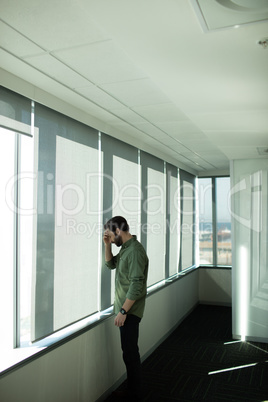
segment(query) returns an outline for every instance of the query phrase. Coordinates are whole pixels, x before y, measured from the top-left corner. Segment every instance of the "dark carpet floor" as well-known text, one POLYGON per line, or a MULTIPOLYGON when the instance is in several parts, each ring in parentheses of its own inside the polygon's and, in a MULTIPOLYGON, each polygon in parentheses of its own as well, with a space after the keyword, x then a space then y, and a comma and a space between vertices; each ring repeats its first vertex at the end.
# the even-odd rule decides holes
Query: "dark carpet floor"
MULTIPOLYGON (((268 343, 240 342, 232 340, 231 319, 231 308, 215 306, 199 305, 177 328, 142 364, 144 401, 162 402, 169 401, 207 401, 262 402, 268 400, 268 343)), ((110 397, 105 401, 116 402, 116 398, 110 397)), ((126 387, 124 382, 119 389, 126 387)))

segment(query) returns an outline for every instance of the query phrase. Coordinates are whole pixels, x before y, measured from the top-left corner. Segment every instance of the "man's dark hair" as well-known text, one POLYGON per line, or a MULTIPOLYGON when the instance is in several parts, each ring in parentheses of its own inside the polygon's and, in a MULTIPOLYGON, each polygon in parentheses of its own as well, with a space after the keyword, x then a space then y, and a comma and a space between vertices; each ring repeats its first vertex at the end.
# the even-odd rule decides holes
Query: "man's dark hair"
POLYGON ((108 220, 104 226, 105 231, 107 229, 108 229, 115 233, 117 228, 120 230, 127 232, 129 231, 129 226, 125 218, 121 216, 115 216, 108 220))

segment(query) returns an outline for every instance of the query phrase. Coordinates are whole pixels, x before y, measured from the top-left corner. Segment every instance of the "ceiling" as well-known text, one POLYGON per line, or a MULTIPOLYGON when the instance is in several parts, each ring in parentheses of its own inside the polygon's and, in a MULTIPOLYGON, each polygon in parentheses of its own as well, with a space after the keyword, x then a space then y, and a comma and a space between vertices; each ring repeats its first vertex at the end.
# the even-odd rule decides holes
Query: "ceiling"
POLYGON ((268 158, 268 138, 268 47, 259 45, 258 41, 268 38, 268 0, 262 0, 46 0, 0 0, 0 68, 53 95, 105 124, 106 132, 158 155, 164 155, 167 161, 171 161, 199 175, 228 171, 230 159, 268 158))

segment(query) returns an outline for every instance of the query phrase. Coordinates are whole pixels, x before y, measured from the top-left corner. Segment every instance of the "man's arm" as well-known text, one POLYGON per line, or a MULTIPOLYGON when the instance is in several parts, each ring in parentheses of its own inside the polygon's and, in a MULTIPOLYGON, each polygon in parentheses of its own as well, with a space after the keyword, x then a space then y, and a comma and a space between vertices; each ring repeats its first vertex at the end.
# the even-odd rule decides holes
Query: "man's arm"
POLYGON ((103 239, 105 246, 105 261, 111 261, 113 257, 113 255, 111 251, 111 238, 107 232, 105 232, 103 238, 103 239))
POLYGON ((111 251, 111 244, 105 244, 105 261, 107 262, 112 260, 113 256, 112 252, 111 251))
MULTIPOLYGON (((123 326, 127 316, 127 314, 123 314, 119 312, 115 318, 114 322, 117 327, 119 327, 123 326)), ((122 307, 127 313, 131 308, 135 302, 135 300, 131 300, 127 298, 126 299, 122 307)))

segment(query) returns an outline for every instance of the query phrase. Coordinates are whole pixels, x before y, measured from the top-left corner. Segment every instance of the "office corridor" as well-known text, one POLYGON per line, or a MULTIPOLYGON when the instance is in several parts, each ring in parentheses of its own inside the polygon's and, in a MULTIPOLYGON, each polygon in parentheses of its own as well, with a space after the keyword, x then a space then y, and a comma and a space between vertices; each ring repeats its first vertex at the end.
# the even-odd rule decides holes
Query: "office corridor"
MULTIPOLYGON (((199 305, 163 343, 144 361, 142 366, 143 378, 144 402, 151 401, 155 402, 176 401, 237 401, 242 402, 250 401, 259 402, 268 400, 268 344, 236 341, 232 340, 231 323, 231 307, 199 305)), ((118 400, 111 396, 106 401, 113 402, 118 400)), ((119 389, 125 388, 124 382, 119 389)))

